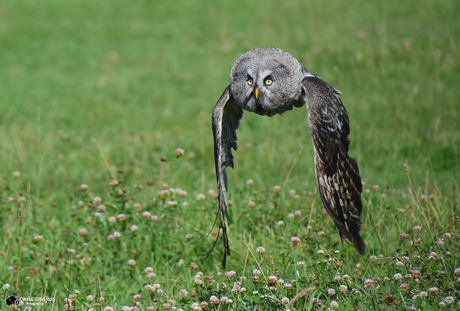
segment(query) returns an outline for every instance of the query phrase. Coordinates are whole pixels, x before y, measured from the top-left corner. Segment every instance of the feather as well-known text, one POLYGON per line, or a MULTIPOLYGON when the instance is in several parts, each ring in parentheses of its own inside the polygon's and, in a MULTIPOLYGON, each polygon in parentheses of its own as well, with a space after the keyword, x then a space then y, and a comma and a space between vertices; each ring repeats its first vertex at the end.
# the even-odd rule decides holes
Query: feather
POLYGON ((308 122, 314 147, 314 160, 319 192, 324 207, 335 223, 339 231, 340 237, 351 241, 361 255, 365 254, 365 244, 359 233, 361 226, 360 216, 362 211, 362 204, 361 200, 362 184, 356 160, 348 155, 349 142, 348 137, 350 131, 348 114, 339 97, 339 92, 317 77, 306 72, 303 82, 307 101, 308 113, 308 122))
POLYGON ((207 256, 212 252, 219 238, 219 235, 222 234, 224 246, 224 256, 222 264, 225 269, 226 264, 226 259, 230 252, 227 231, 228 205, 226 195, 228 188, 227 176, 225 170, 228 167, 234 168, 232 149, 237 150, 237 136, 236 131, 243 114, 242 108, 236 104, 230 92, 230 86, 228 86, 223 93, 215 105, 212 116, 212 124, 214 139, 214 148, 215 166, 218 189, 218 211, 217 215, 219 222, 219 232, 213 246, 207 256))

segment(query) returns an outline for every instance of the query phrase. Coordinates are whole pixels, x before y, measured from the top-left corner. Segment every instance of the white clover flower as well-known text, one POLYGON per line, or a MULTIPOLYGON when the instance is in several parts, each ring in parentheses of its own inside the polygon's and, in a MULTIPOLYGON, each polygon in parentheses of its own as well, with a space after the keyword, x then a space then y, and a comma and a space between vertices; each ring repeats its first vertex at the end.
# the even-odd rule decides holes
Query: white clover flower
POLYGON ((181 289, 179 292, 179 295, 182 297, 187 297, 188 293, 189 292, 185 289, 181 289))
POLYGON ((264 247, 260 246, 256 248, 256 253, 260 254, 264 254, 266 251, 264 247))
POLYGON ((437 257, 437 253, 435 252, 431 252, 429 256, 428 257, 429 260, 433 260, 437 257))
POLYGON ((155 271, 154 270, 152 267, 148 266, 144 269, 144 272, 147 274, 155 271))
POLYGON ((331 288, 328 288, 326 291, 327 295, 332 296, 336 294, 336 293, 335 289, 331 288))
POLYGON ((134 224, 130 226, 130 230, 133 232, 137 231, 138 230, 138 226, 134 224))
POLYGON ((339 306, 338 302, 334 300, 332 302, 331 300, 330 307, 332 309, 337 309, 339 306))
POLYGON ((224 272, 224 276, 228 278, 231 278, 236 276, 236 272, 232 270, 224 272))

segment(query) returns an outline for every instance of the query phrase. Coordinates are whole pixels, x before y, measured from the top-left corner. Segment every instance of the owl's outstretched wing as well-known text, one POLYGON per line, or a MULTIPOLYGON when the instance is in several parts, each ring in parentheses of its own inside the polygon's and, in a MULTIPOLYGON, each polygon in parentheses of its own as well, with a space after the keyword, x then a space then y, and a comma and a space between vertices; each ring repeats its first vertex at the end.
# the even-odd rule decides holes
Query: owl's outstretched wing
POLYGON ((339 97, 339 92, 316 76, 306 72, 302 83, 306 93, 308 112, 308 121, 311 132, 314 148, 314 156, 315 168, 320 196, 324 207, 337 226, 341 237, 351 241, 361 255, 365 254, 365 245, 359 233, 361 226, 360 216, 362 209, 361 193, 363 188, 356 160, 348 155, 349 142, 348 137, 350 131, 348 114, 339 97))
MULTIPOLYGON (((226 257, 230 254, 230 250, 227 233, 227 225, 226 221, 228 216, 228 206, 226 197, 226 193, 228 185, 227 180, 227 176, 225 170, 228 166, 233 168, 233 157, 231 149, 237 149, 237 136, 236 131, 243 114, 242 108, 237 105, 230 91, 230 86, 228 86, 223 93, 215 105, 212 116, 212 124, 214 139, 214 151, 216 175, 218 188, 218 211, 217 215, 219 222, 219 230, 222 234, 224 246, 224 256, 222 264, 224 268, 226 264, 226 257)), ((215 242, 209 253, 211 253, 217 242, 219 237, 219 233, 215 242)))

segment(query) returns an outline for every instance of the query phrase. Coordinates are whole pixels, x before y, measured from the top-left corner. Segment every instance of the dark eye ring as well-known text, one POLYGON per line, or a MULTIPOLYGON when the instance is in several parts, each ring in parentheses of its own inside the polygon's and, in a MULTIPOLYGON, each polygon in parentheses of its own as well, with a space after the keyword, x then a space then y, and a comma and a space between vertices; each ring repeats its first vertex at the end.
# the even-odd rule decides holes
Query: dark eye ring
POLYGON ((264 84, 267 86, 269 86, 273 84, 273 80, 269 78, 267 78, 264 80, 264 84))

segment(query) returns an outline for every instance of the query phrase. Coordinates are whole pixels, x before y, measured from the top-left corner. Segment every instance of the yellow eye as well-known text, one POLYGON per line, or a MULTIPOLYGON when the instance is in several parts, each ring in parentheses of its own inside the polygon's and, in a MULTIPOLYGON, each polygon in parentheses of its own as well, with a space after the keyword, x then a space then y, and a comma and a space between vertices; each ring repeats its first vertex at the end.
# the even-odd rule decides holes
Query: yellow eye
POLYGON ((248 78, 247 83, 250 87, 251 86, 253 85, 253 80, 250 78, 248 78))
POLYGON ((273 80, 271 79, 265 79, 264 84, 267 86, 269 86, 273 84, 273 80))

